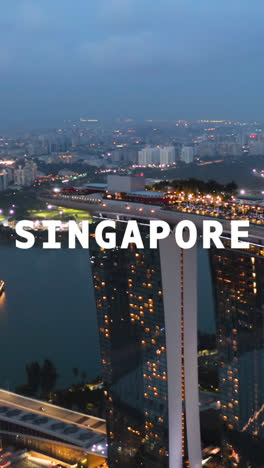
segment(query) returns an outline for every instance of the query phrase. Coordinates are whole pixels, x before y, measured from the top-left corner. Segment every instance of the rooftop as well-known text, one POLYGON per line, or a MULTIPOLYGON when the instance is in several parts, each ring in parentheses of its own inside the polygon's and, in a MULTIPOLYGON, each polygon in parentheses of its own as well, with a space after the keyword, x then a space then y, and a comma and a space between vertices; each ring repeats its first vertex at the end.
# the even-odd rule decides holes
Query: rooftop
POLYGON ((143 197, 158 198, 162 197, 164 196, 164 192, 152 191, 148 191, 145 190, 141 191, 135 191, 130 193, 129 195, 139 196, 143 197))
POLYGON ((12 422, 32 430, 40 431, 48 436, 55 437, 70 445, 81 448, 90 453, 97 455, 105 456, 107 449, 106 432, 105 421, 86 414, 76 412, 50 404, 11 393, 0 389, 0 422, 5 421, 12 422))

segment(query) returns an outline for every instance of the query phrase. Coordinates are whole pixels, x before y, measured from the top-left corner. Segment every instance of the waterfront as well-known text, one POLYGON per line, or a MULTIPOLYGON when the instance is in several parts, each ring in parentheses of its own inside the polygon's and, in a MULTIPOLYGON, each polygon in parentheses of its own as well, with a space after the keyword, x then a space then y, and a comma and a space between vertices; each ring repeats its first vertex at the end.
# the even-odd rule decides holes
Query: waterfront
MULTIPOLYGON (((51 359, 57 367, 60 376, 58 382, 59 386, 69 385, 76 381, 72 369, 76 367, 82 372, 86 372, 88 379, 96 377, 100 372, 99 348, 94 298, 89 257, 88 251, 82 250, 44 250, 36 248, 25 251, 1 244, 0 249, 0 279, 6 280, 6 291, 0 299, 0 387, 13 389, 26 381, 25 368, 26 364, 35 360, 51 359)), ((211 294, 210 279, 207 251, 199 250, 199 268, 201 273, 199 277, 199 323, 200 329, 210 332, 214 330, 213 306, 211 294)))
POLYGON ((77 366, 82 374, 84 370, 89 378, 95 378, 100 372, 100 368, 94 299, 91 281, 90 265, 88 252, 77 250, 43 251, 37 248, 26 251, 0 245, 0 276, 6 280, 6 291, 0 299, 0 386, 14 390, 15 386, 25 382, 25 365, 34 360, 52 359, 57 368, 60 376, 58 383, 62 385, 70 384, 77 379, 73 377, 72 369, 77 366))

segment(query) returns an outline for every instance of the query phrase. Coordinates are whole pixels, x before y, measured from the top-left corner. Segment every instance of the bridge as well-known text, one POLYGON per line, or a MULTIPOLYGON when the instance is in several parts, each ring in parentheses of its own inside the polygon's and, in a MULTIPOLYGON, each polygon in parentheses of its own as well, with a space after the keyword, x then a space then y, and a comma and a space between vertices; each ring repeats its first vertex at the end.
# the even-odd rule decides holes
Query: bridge
MULTIPOLYGON (((223 229, 223 239, 225 236, 229 237, 231 232, 231 220, 224 218, 178 211, 169 207, 165 207, 140 203, 135 203, 118 200, 110 200, 102 198, 101 194, 83 195, 65 195, 61 194, 56 196, 48 195, 42 195, 41 199, 53 205, 62 206, 89 212, 95 218, 109 218, 117 220, 128 219, 135 219, 144 222, 148 222, 152 219, 161 220, 165 221, 174 227, 181 221, 186 220, 192 221, 196 226, 198 232, 202 233, 203 225, 203 221, 213 219, 221 222, 223 229)), ((248 240, 252 245, 264 245, 264 221, 259 225, 251 223, 248 230, 249 235, 248 240)))

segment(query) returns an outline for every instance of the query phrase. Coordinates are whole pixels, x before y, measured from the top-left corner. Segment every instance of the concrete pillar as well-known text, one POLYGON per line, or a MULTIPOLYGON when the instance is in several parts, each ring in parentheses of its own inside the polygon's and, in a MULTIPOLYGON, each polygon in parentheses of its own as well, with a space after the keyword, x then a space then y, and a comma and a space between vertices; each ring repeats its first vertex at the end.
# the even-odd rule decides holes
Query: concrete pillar
POLYGON ((169 468, 182 468, 182 451, 183 421, 182 414, 185 406, 185 415, 187 440, 190 468, 201 468, 202 464, 201 449, 199 407, 198 378, 197 344, 197 246, 191 249, 182 250, 176 245, 174 231, 165 239, 160 241, 160 256, 164 311, 166 342, 167 370, 169 427, 169 468), (183 383, 185 387, 185 405, 183 404, 182 397, 183 383), (184 351, 184 365, 182 361, 182 351, 184 351), (184 369, 184 380, 182 373, 184 369))
POLYGON ((183 257, 184 266, 183 277, 183 281, 184 317, 184 363, 185 385, 185 401, 186 425, 188 453, 190 468, 201 468, 202 462, 200 428, 199 400, 198 379, 198 326, 197 322, 198 294, 197 277, 198 273, 197 256, 197 243, 194 248, 184 250, 183 257))

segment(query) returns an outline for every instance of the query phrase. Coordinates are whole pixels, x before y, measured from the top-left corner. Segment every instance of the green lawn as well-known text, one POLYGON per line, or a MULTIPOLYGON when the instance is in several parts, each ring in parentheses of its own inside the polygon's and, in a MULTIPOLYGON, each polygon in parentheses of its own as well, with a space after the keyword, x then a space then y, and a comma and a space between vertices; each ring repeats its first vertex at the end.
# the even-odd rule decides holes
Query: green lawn
POLYGON ((84 211, 72 209, 61 207, 54 207, 50 210, 46 209, 40 210, 29 210, 27 211, 29 219, 34 220, 56 220, 67 221, 71 219, 79 222, 85 220, 92 222, 92 218, 91 218, 90 214, 84 211))

